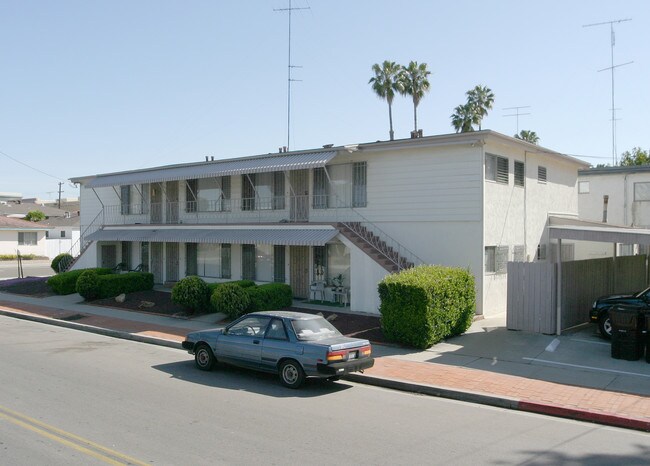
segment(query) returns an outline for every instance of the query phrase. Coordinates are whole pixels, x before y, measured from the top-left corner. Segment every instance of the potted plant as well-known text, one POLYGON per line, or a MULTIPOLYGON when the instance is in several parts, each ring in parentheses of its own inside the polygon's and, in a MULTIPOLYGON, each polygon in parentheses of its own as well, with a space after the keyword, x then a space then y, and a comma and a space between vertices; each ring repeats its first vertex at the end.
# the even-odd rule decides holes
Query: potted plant
POLYGON ((332 278, 332 282, 334 287, 334 290, 339 292, 343 291, 343 284, 344 278, 345 278, 343 274, 339 274, 332 278))

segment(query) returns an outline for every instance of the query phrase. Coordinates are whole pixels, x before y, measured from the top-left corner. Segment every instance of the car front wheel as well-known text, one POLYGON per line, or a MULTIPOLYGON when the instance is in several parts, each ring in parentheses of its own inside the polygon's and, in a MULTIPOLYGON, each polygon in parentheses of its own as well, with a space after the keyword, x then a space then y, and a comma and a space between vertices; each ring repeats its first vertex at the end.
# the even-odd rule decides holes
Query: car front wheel
POLYGON ((599 317, 598 326, 599 324, 600 335, 607 339, 611 339, 613 330, 610 315, 606 312, 599 317))
POLYGON ((280 366, 279 374, 281 381, 283 385, 289 388, 296 389, 300 387, 303 383, 305 379, 305 375, 303 369, 297 361, 293 360, 285 360, 280 366))
POLYGON ((201 370, 208 371, 212 370, 216 360, 212 351, 208 345, 202 344, 196 348, 195 353, 195 364, 197 368, 201 370))

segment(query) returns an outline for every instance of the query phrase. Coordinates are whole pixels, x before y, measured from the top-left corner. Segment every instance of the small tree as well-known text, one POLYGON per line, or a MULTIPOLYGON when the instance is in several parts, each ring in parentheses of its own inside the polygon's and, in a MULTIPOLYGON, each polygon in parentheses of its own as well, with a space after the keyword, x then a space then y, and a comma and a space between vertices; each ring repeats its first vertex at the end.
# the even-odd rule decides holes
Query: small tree
POLYGON ((478 85, 466 92, 467 100, 466 104, 457 106, 451 116, 452 125, 457 132, 469 132, 474 131, 473 125, 477 125, 479 130, 482 129, 481 124, 483 119, 492 108, 494 100, 494 95, 489 87, 478 85))
POLYGON ((515 138, 523 140, 537 145, 539 142, 539 138, 536 132, 528 130, 521 130, 520 133, 514 135, 515 138))
POLYGON ((36 210, 32 211, 29 211, 26 215, 24 219, 28 221, 34 222, 38 222, 43 220, 47 217, 45 215, 42 211, 36 210))
POLYGON ((186 306, 193 312, 206 309, 209 302, 209 297, 210 290, 207 284, 202 279, 197 276, 188 276, 176 283, 172 289, 171 298, 174 303, 186 306))
POLYGON ((626 151, 621 155, 620 166, 631 166, 650 165, 650 150, 643 150, 638 147, 634 147, 630 153, 630 151, 626 151))

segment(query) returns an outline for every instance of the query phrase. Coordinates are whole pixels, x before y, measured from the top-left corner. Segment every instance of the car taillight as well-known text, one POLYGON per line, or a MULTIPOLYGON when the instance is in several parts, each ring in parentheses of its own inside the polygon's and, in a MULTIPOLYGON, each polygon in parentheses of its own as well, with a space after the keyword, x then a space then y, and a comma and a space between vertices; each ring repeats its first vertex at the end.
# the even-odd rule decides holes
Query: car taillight
POLYGON ((327 354, 327 361, 339 361, 344 359, 347 352, 348 351, 342 350, 344 351, 329 351, 327 354))
POLYGON ((361 355, 366 356, 370 356, 372 351, 371 348, 370 344, 369 346, 367 346, 363 347, 359 350, 361 355))

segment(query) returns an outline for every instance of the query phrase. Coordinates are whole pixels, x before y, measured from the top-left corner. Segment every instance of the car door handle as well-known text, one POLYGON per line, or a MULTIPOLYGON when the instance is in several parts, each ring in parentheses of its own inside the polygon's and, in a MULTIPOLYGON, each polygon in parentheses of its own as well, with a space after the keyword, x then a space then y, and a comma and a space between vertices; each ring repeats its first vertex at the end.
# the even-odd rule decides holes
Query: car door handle
POLYGON ((254 345, 255 344, 259 344, 260 342, 260 340, 253 340, 254 345))

